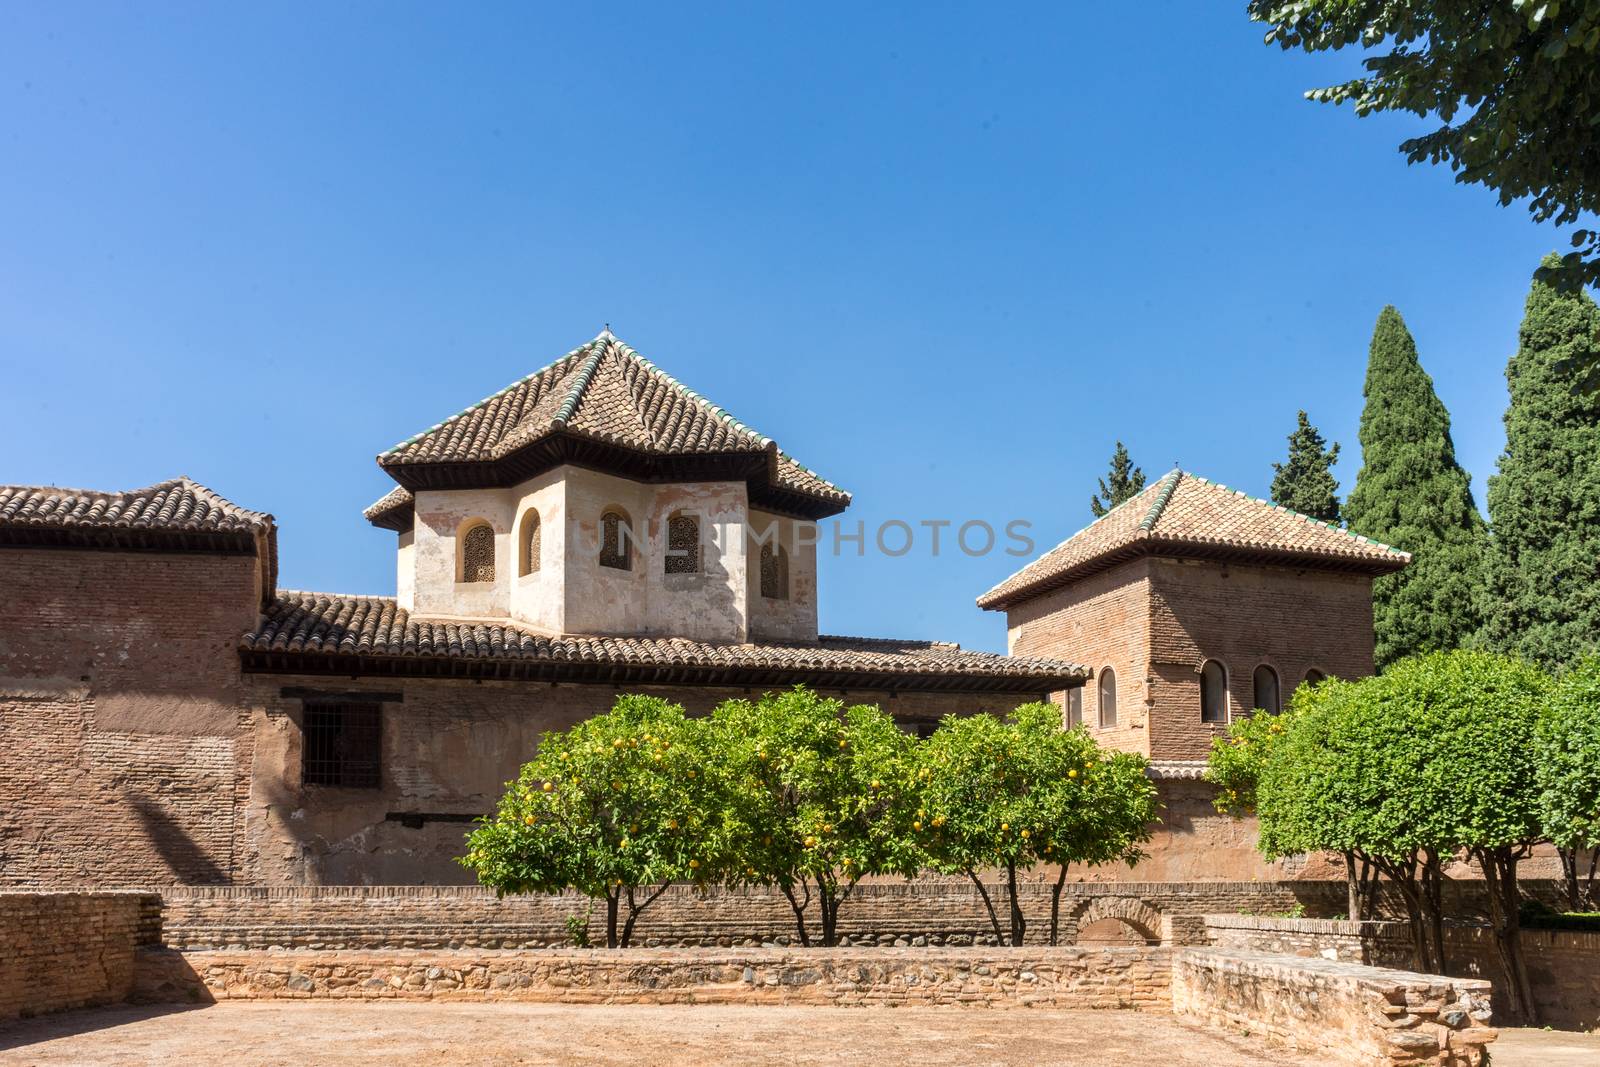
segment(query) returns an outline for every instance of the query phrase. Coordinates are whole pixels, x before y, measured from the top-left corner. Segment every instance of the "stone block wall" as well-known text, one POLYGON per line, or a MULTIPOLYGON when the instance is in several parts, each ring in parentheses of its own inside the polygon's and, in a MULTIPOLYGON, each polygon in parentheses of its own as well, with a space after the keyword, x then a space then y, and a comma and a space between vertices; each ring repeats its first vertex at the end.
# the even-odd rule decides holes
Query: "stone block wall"
POLYGON ((1337 1062, 1383 1067, 1429 1063, 1445 1067, 1481 1067, 1489 1061, 1484 1048, 1497 1034, 1490 1025, 1489 984, 1481 980, 1444 978, 1328 960, 1278 956, 1241 950, 1217 951, 1185 949, 1174 956, 1172 975, 1172 1009, 1179 1017, 1201 1024, 1239 1030, 1337 1062))
POLYGON ((142 955, 136 998, 156 1002, 194 1002, 229 999, 422 999, 575 1003, 891 1005, 1000 1007, 1031 1006, 1066 1009, 1108 1008, 1165 1011, 1170 1003, 1170 951, 1141 948, 980 950, 978 949, 741 949, 710 951, 517 950, 202 952, 159 951, 142 955))
POLYGON ((52 1011, 119 1002, 127 998, 133 986, 136 953, 141 946, 158 946, 161 939, 159 897, 133 893, 64 893, 60 894, 0 894, 0 1022, 52 1011))

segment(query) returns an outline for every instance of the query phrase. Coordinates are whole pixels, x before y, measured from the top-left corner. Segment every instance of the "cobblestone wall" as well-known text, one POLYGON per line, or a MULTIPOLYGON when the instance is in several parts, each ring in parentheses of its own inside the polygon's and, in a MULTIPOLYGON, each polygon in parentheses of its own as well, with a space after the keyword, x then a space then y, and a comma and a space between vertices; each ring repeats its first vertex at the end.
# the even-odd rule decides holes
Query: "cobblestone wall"
POLYGON ((67 893, 59 894, 0 894, 0 1022, 57 1010, 118 1002, 126 998, 132 986, 136 948, 161 942, 159 900, 153 896, 129 893, 67 893))
POLYGON ((1226 952, 1188 949, 1178 952, 1172 967, 1172 1009, 1178 1016, 1206 1025, 1246 1030, 1269 1040, 1337 1062, 1385 1067, 1389 1065, 1434 1064, 1444 1067, 1480 1067, 1488 1062, 1484 1047, 1497 1036, 1490 1026, 1489 984, 1481 980, 1443 978, 1322 959, 1286 957, 1236 950, 1226 952))
POLYGON ((844 1006, 901 1004, 990 1007, 1112 1008, 1166 1011, 1170 1003, 1171 952, 1148 948, 975 950, 974 949, 888 949, 870 950, 558 950, 534 952, 512 950, 204 952, 159 951, 142 954, 136 997, 151 1002, 187 1002, 232 999, 419 999, 623 1004, 632 1003, 814 1004, 844 1006))

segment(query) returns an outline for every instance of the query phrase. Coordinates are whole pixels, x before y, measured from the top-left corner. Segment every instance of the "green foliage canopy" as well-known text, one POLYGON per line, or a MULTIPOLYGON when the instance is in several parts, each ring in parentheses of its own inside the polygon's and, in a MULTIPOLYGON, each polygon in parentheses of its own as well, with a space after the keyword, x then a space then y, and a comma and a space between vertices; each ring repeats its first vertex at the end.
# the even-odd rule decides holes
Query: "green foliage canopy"
POLYGON ((1330 470, 1337 461, 1340 447, 1336 442, 1329 448, 1318 430, 1310 424, 1306 411, 1300 410, 1297 417, 1297 428, 1288 438, 1289 449, 1286 463, 1273 463, 1275 473, 1271 486, 1271 498, 1274 503, 1325 522, 1338 523, 1340 514, 1336 480, 1330 470))
POLYGON ((1548 711, 1537 727, 1535 757, 1541 819, 1550 840, 1561 846, 1591 848, 1600 845, 1600 657, 1588 657, 1561 676, 1548 703, 1548 711))
POLYGON ((1380 669, 1404 656, 1461 647, 1478 631, 1477 596, 1487 532, 1472 495, 1469 476, 1456 461, 1448 414, 1418 358, 1415 343, 1397 310, 1385 306, 1376 323, 1364 388, 1365 403, 1359 430, 1363 464, 1343 509, 1351 531, 1412 553, 1411 565, 1396 573, 1380 577, 1373 582, 1375 658, 1380 669))
POLYGON ((718 790, 703 772, 707 762, 697 724, 685 718, 681 707, 651 696, 622 696, 611 710, 563 731, 544 734, 538 750, 502 798, 496 811, 468 836, 468 852, 460 861, 499 893, 556 892, 569 888, 607 902, 607 944, 626 946, 638 915, 672 880, 699 881, 725 863, 733 839, 722 822, 718 790), (618 931, 619 910, 626 903, 625 925, 618 931), (636 893, 647 885, 655 888, 642 899, 636 893))
POLYGON ((1552 669, 1569 664, 1600 646, 1600 395, 1577 389, 1573 365, 1600 352, 1600 311, 1586 292, 1565 292, 1536 280, 1527 299, 1519 347, 1506 369, 1511 401, 1505 415, 1507 442, 1497 473, 1489 479, 1487 500, 1493 533, 1486 559, 1482 639, 1489 648, 1527 657, 1552 669))
POLYGON ((1099 494, 1092 495, 1090 507, 1094 516, 1099 517, 1141 492, 1146 484, 1146 477, 1141 468, 1133 466, 1128 452, 1122 441, 1117 441, 1107 477, 1099 479, 1099 494))
MULTIPOLYGON (((1437 0, 1250 0, 1249 17, 1269 26, 1266 42, 1313 53, 1355 47, 1365 51, 1363 76, 1305 94, 1313 101, 1352 104, 1358 116, 1402 111, 1438 121, 1437 127, 1400 145, 1409 162, 1447 163, 1459 182, 1483 185, 1497 192, 1503 206, 1525 198, 1535 220, 1567 224, 1600 210, 1600 1, 1511 0, 1499 3, 1453 3, 1437 0)), ((1560 275, 1568 288, 1600 282, 1600 234, 1579 230, 1572 238, 1577 250, 1562 261, 1560 275)), ((1587 364, 1600 376, 1600 360, 1587 364)))

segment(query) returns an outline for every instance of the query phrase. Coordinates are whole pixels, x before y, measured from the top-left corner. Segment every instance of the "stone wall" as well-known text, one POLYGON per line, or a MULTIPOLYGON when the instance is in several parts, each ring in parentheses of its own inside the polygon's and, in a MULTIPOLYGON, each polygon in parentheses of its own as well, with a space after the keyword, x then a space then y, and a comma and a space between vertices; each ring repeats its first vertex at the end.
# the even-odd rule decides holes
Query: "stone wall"
MULTIPOLYGON (((1205 942, 1224 950, 1240 949, 1404 968, 1411 966, 1412 946, 1407 922, 1352 922, 1225 915, 1204 916, 1205 942)), ((1523 930, 1520 941, 1540 1014, 1540 1023, 1566 1029, 1600 1029, 1600 933, 1550 930, 1523 930)), ((1488 979, 1497 991, 1505 988, 1505 976, 1488 927, 1471 925, 1446 926, 1446 967, 1453 976, 1488 979)), ((1503 1010, 1499 992, 1495 993, 1495 1009, 1503 1010)))
POLYGON ((1476 1067, 1488 1063, 1484 1048, 1497 1034, 1490 1026, 1489 983, 1480 980, 1442 978, 1335 961, 1277 956, 1238 950, 1228 952, 1187 949, 1175 954, 1172 972, 1172 1009, 1179 1017, 1205 1025, 1248 1031, 1251 1035, 1340 1062, 1366 1065, 1437 1064, 1443 1067, 1476 1067))
POLYGON ((1066 1009, 1108 1008, 1165 1011, 1170 1003, 1171 964, 1169 950, 1140 948, 983 950, 929 949, 646 951, 568 950, 528 951, 466 950, 410 951, 149 952, 142 955, 136 998, 156 1002, 292 998, 503 1000, 574 1003, 686 1003, 965 1006, 983 1007, 1030 1006, 1066 1009))
MULTIPOLYGON (((567 917, 591 915, 591 936, 603 937, 603 910, 577 895, 528 895, 501 899, 481 887, 396 887, 175 887, 164 892, 167 943, 178 948, 340 947, 355 948, 541 947, 568 942, 567 917)), ((1173 917, 1223 910, 1282 911, 1294 908, 1329 909, 1342 901, 1342 886, 1329 883, 1203 882, 1199 883, 1068 883, 1061 906, 1062 942, 1075 941, 1079 928, 1111 918, 1142 939, 1164 939, 1173 917)), ((993 939, 985 910, 972 884, 964 881, 925 879, 859 885, 840 912, 840 933, 853 944, 971 944, 993 939)), ((786 945, 796 940, 792 911, 779 892, 759 889, 729 890, 673 886, 643 914, 636 930, 637 945, 786 945)), ((1048 937, 1049 886, 1036 879, 1020 886, 1029 944, 1042 944, 1048 937)))
POLYGON ((161 943, 159 900, 153 896, 129 893, 64 893, 60 894, 0 894, 0 1021, 60 1010, 118 1002, 127 998, 133 986, 136 949, 161 943))

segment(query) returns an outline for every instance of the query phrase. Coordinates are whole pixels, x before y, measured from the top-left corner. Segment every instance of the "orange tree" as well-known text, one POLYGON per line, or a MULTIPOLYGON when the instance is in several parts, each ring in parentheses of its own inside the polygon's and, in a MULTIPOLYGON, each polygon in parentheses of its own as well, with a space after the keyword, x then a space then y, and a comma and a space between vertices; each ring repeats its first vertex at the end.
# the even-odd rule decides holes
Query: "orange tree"
POLYGON ((486 817, 468 837, 468 851, 460 861, 499 893, 558 892, 569 888, 606 902, 607 947, 627 947, 639 915, 675 880, 701 882, 709 872, 727 865, 728 838, 712 783, 707 780, 700 724, 685 718, 682 708, 655 697, 622 696, 611 710, 562 732, 545 733, 536 754, 509 785, 494 815, 486 817))
POLYGON ((863 875, 893 873, 915 875, 920 857, 910 830, 916 801, 913 753, 916 739, 897 727, 891 717, 871 705, 850 707, 798 687, 753 701, 727 701, 714 710, 706 726, 716 800, 728 827, 727 861, 716 872, 725 883, 777 886, 791 905, 800 943, 812 944, 807 912, 814 895, 820 941, 829 946, 837 944, 839 911, 863 875))
POLYGON ((1155 814, 1154 790, 1145 775, 1143 757, 1124 753, 1106 755, 1083 730, 1062 731, 1059 708, 1049 703, 1019 706, 1005 721, 988 714, 946 718, 921 750, 921 801, 913 828, 931 866, 945 873, 966 875, 977 888, 999 943, 1023 944, 1026 923, 1017 894, 1017 875, 1045 862, 1061 864, 1052 902, 1052 938, 1056 934, 1060 892, 1069 864, 1136 859, 1155 814), (1004 930, 981 873, 993 869, 1004 870, 1008 925, 1004 930))

